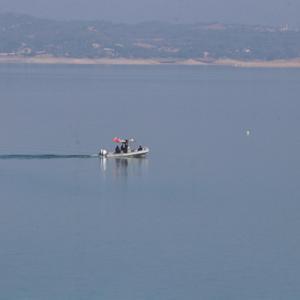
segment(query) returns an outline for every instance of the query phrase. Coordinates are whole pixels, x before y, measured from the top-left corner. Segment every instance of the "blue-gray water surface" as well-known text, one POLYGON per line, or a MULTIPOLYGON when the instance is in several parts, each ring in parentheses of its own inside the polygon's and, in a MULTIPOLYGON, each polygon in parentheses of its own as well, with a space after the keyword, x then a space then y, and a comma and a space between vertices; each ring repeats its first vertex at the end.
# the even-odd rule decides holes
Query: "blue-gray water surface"
POLYGON ((198 299, 300 299, 300 294, 300 133, 300 70, 276 69, 250 69, 161 66, 145 67, 0 65, 0 299, 44 299, 167 300, 198 299), (113 147, 112 139, 116 136, 136 138, 139 144, 150 146, 151 152, 146 159, 103 160, 93 157, 100 149, 113 147))

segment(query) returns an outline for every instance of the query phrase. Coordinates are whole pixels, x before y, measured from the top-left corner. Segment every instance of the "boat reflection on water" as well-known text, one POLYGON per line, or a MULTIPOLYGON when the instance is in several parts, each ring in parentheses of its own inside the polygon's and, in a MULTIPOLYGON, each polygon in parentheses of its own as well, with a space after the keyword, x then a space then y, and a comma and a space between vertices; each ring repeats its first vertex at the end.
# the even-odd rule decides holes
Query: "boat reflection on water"
POLYGON ((115 159, 107 158, 100 158, 100 165, 101 173, 105 176, 103 177, 122 178, 126 179, 129 177, 140 177, 147 173, 149 162, 148 158, 144 157, 139 158, 113 158, 115 159))

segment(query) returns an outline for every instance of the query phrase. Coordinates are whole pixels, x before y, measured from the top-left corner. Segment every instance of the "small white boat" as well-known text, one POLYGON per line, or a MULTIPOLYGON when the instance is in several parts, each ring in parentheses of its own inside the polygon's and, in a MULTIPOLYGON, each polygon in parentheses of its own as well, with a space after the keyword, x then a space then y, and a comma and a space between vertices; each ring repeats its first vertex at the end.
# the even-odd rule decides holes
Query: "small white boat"
POLYGON ((102 149, 100 150, 99 155, 100 157, 109 158, 126 158, 135 157, 137 158, 146 156, 149 152, 150 151, 148 147, 144 147, 140 146, 138 148, 134 148, 130 147, 129 143, 133 143, 136 141, 133 139, 125 139, 115 138, 112 140, 116 143, 117 143, 121 144, 121 148, 117 146, 114 152, 106 151, 108 150, 102 149))

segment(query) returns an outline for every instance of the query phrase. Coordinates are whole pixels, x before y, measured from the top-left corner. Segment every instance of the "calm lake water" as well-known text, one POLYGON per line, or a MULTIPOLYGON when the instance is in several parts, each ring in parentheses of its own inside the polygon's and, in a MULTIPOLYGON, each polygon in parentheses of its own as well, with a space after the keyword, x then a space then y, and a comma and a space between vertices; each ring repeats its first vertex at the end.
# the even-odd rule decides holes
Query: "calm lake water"
POLYGON ((0 65, 0 299, 44 299, 166 300, 197 299, 300 299, 300 286, 300 70, 272 69, 249 69, 164 66, 160 67, 50 66, 0 65), (114 136, 135 137, 138 142, 151 148, 151 154, 145 159, 117 160, 102 160, 87 157, 103 148, 113 147, 111 140, 114 136), (39 156, 48 154, 65 155, 88 155, 76 158, 39 156))

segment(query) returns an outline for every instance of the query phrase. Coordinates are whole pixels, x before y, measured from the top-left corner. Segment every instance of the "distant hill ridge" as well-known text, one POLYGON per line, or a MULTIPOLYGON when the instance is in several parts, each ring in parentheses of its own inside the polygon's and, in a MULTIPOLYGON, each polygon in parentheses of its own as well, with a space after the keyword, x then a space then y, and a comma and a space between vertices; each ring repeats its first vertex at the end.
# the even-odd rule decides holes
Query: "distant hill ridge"
POLYGON ((205 62, 213 61, 217 59, 252 60, 263 60, 294 59, 300 57, 300 30, 290 30, 287 26, 279 27, 223 24, 219 23, 173 24, 158 22, 146 22, 138 24, 122 24, 99 21, 60 21, 36 18, 31 16, 7 13, 8 14, 0 14, 0 57, 14 56, 31 57, 43 57, 87 58, 96 59, 102 58, 151 59, 159 59, 163 61, 194 59, 205 62))

